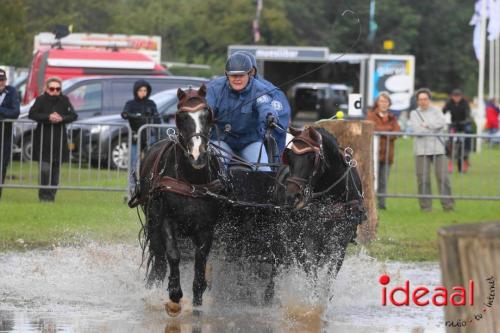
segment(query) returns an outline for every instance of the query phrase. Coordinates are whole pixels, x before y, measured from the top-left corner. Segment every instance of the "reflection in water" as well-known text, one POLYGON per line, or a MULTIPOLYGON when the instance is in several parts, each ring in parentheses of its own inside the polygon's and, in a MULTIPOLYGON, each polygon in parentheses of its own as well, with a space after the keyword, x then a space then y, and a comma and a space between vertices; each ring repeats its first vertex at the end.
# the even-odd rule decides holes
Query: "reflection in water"
POLYGON ((380 306, 380 288, 377 278, 383 273, 389 273, 394 284, 409 279, 415 284, 438 285, 440 278, 438 264, 421 264, 381 263, 362 255, 347 258, 335 284, 323 275, 318 286, 311 285, 299 269, 281 272, 276 281, 276 298, 271 306, 259 305, 265 281, 249 275, 247 270, 237 268, 212 257, 213 277, 212 288, 205 293, 204 306, 194 310, 191 305, 192 263, 184 263, 181 269, 182 284, 184 292, 183 311, 180 317, 173 319, 166 316, 163 305, 167 299, 166 285, 159 289, 144 289, 144 270, 139 268, 140 251, 136 246, 120 245, 104 246, 96 244, 77 248, 56 248, 52 250, 0 254, 0 332, 255 332, 419 332, 444 332, 442 310, 430 307, 418 308, 413 306, 401 308, 380 306))

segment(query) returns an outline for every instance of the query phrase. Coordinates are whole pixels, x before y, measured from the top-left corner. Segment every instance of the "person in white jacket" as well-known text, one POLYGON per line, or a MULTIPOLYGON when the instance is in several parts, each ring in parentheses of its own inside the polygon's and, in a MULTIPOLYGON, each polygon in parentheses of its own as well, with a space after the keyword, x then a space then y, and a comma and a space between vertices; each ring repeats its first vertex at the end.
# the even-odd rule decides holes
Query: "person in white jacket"
POLYGON ((431 191, 430 170, 433 163, 438 184, 439 193, 443 196, 449 196, 441 199, 441 203, 444 211, 452 211, 454 207, 454 202, 451 196, 451 187, 447 172, 447 159, 445 153, 446 138, 434 135, 443 132, 446 128, 446 120, 441 110, 431 106, 431 90, 423 88, 416 91, 416 97, 418 108, 410 113, 410 125, 414 133, 419 134, 432 134, 429 136, 416 136, 414 139, 414 148, 418 193, 423 196, 419 198, 420 207, 422 211, 432 211, 432 200, 429 196, 433 193, 431 191))

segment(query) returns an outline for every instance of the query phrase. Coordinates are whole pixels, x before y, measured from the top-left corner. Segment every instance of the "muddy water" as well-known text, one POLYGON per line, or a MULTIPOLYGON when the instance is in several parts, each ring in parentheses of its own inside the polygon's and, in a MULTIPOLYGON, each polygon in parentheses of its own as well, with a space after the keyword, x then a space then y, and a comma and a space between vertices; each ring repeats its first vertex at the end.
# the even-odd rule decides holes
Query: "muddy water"
POLYGON ((413 285, 422 284, 430 287, 440 284, 439 266, 435 263, 406 264, 394 262, 382 263, 362 255, 347 258, 336 281, 327 280, 320 271, 320 283, 312 286, 299 270, 282 271, 276 281, 276 296, 273 306, 259 306, 257 291, 263 289, 259 282, 244 272, 212 258, 213 282, 210 290, 206 292, 204 307, 193 310, 189 303, 191 297, 192 263, 185 263, 181 269, 183 290, 185 295, 182 315, 174 319, 167 317, 163 309, 167 294, 163 288, 148 290, 144 288, 144 269, 140 268, 141 256, 138 247, 127 245, 101 245, 94 244, 83 247, 59 247, 51 250, 8 253, 0 254, 0 332, 350 332, 444 332, 444 320, 442 310, 431 307, 381 307, 379 277, 384 272, 391 276, 391 285, 409 279, 413 285))

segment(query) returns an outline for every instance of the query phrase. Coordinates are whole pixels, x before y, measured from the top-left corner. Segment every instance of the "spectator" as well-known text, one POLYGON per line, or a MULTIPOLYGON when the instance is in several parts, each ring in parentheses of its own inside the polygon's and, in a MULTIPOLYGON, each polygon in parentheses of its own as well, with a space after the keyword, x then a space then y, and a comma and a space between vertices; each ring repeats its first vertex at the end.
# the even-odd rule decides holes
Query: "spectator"
MULTIPOLYGON (((443 113, 450 112, 451 118, 450 133, 459 133, 472 134, 472 123, 470 113, 470 107, 468 102, 464 99, 462 91, 459 89, 454 89, 451 94, 450 99, 448 100, 443 108, 443 113)), ((457 147, 461 148, 457 151, 453 151, 455 147, 453 143, 453 138, 450 138, 448 153, 449 160, 448 165, 448 171, 453 173, 453 156, 457 161, 457 167, 459 172, 467 172, 469 167, 469 154, 471 150, 471 144, 472 146, 471 138, 460 138, 461 144, 457 147)))
MULTIPOLYGON (((33 144, 33 160, 39 161, 40 165, 40 185, 45 186, 57 186, 59 182, 60 167, 62 163, 69 160, 69 151, 67 141, 67 133, 65 124, 73 122, 78 118, 68 98, 61 93, 61 79, 53 77, 48 79, 45 84, 45 92, 37 98, 29 111, 29 118, 38 123, 34 133, 33 144)), ((42 202, 54 202, 57 189, 53 188, 41 188, 39 191, 39 200, 42 202)))
MULTIPOLYGON (((9 122, 4 122, 3 119, 16 119, 19 117, 20 109, 20 105, 18 95, 14 87, 6 85, 7 76, 4 70, 0 69, 0 184, 1 186, 4 182, 11 154, 12 134, 12 124, 9 122)), ((0 199, 2 194, 2 188, 0 185, 0 199)))
POLYGON ((500 110, 498 106, 496 106, 494 97, 486 103, 486 121, 485 128, 490 135, 495 135, 497 132, 499 128, 499 116, 500 110))
MULTIPOLYGON (((446 125, 445 117, 439 110, 431 105, 431 91, 423 87, 416 92, 418 108, 410 113, 410 122, 413 132, 417 134, 429 134, 429 136, 418 136, 414 138, 414 153, 416 157, 416 172, 419 195, 431 195, 430 168, 432 163, 434 163, 436 177, 438 182, 438 188, 441 195, 451 196, 451 188, 446 169, 445 142, 440 136, 432 136, 443 131, 446 125)), ((422 211, 432 211, 432 200, 427 197, 419 198, 420 207, 422 211)), ((454 202, 452 198, 442 198, 441 203, 444 211, 453 211, 454 202)))
MULTIPOLYGON (((161 121, 155 102, 148 98, 150 97, 152 90, 151 86, 146 80, 139 80, 134 83, 133 91, 134 99, 127 101, 121 114, 122 118, 128 120, 133 133, 132 143, 129 160, 130 166, 130 172, 128 181, 130 194, 134 195, 136 183, 135 170, 137 164, 138 154, 137 146, 138 138, 138 132, 141 126, 154 123, 159 124, 161 121)), ((149 131, 143 131, 141 135, 141 150, 147 147, 148 143, 152 143, 154 140, 149 131)))
MULTIPOLYGON (((391 100, 389 94, 381 92, 375 101, 373 110, 368 112, 367 119, 375 123, 375 131, 393 132, 397 132, 401 131, 398 121, 395 115, 388 110, 391 105, 391 100)), ((391 165, 393 164, 394 156, 394 142, 397 138, 397 136, 380 136, 378 160, 378 188, 377 192, 380 194, 385 194, 391 165)), ((386 210, 385 200, 385 196, 378 196, 378 208, 386 210)))

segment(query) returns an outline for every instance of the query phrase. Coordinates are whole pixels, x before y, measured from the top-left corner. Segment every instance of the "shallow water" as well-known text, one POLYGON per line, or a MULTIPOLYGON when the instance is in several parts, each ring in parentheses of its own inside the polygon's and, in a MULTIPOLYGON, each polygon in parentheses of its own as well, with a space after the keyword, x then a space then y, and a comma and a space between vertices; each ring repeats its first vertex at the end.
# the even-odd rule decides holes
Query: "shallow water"
POLYGON ((211 257, 213 276, 212 288, 205 293, 203 308, 194 310, 190 307, 192 275, 192 263, 184 263, 181 269, 184 296, 183 311, 180 317, 173 319, 168 317, 163 308, 168 295, 163 288, 149 290, 144 288, 144 268, 139 268, 141 257, 139 247, 127 245, 103 245, 93 244, 83 247, 57 247, 52 250, 4 253, 0 255, 0 332, 350 332, 444 332, 444 318, 442 308, 408 306, 410 307, 381 306, 379 278, 380 274, 390 274, 393 284, 409 279, 413 285, 435 286, 441 283, 438 263, 424 263, 412 264, 393 262, 382 263, 363 255, 347 257, 336 281, 326 280, 320 271, 321 285, 310 285, 299 269, 281 272, 276 281, 276 294, 274 304, 266 307, 258 305, 258 296, 263 287, 261 281, 252 278, 246 273, 211 257))

